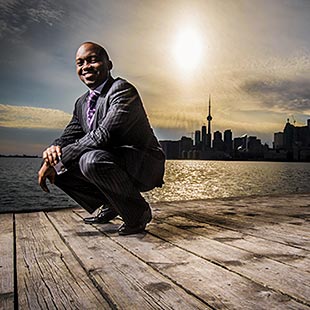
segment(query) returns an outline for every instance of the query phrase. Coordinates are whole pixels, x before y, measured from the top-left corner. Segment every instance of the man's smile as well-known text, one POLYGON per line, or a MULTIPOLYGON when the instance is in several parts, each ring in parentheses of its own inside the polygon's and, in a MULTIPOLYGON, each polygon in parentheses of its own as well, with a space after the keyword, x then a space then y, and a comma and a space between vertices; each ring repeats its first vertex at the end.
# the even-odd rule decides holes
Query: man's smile
POLYGON ((96 76, 97 74, 94 72, 88 72, 81 74, 86 78, 92 78, 96 76))

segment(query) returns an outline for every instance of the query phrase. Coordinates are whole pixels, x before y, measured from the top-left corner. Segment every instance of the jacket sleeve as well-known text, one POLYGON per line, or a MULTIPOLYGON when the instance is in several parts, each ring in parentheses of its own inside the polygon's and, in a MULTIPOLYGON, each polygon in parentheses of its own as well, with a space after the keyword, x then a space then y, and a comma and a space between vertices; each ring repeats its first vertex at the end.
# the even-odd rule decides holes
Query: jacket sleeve
POLYGON ((62 150, 62 161, 66 168, 70 168, 71 165, 79 159, 81 155, 88 151, 96 149, 102 149, 109 145, 113 145, 117 139, 122 139, 122 136, 128 135, 133 127, 139 119, 140 107, 142 106, 140 98, 135 88, 127 82, 123 81, 118 81, 113 84, 110 90, 106 96, 106 102, 109 106, 106 115, 101 119, 99 121, 97 128, 89 132, 79 139, 75 140, 75 142, 65 146, 62 150))

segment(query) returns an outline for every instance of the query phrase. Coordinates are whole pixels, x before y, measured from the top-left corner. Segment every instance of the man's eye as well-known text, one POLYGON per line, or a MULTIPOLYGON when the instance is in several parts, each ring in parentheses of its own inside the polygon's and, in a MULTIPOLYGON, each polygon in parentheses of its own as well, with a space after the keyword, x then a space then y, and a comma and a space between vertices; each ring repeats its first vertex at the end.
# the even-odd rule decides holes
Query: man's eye
POLYGON ((83 62, 81 61, 77 61, 76 64, 77 66, 81 66, 83 62))
POLYGON ((93 63, 97 62, 97 58, 96 57, 92 57, 90 60, 91 63, 93 63))

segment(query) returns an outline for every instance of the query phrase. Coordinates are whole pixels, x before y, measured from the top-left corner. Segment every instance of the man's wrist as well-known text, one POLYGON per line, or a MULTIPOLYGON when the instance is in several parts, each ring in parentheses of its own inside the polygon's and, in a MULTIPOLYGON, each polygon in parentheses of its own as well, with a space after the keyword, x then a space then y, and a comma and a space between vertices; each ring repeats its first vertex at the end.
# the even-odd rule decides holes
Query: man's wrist
POLYGON ((65 173, 67 170, 65 166, 64 165, 61 160, 54 166, 53 167, 55 170, 58 176, 59 175, 65 173))

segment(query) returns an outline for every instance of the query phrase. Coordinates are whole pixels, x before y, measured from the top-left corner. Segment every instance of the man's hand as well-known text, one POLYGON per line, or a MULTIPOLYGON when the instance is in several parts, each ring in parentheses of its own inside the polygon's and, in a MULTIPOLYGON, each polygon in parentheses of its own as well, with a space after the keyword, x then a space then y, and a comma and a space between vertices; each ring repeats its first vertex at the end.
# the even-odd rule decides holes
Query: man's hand
POLYGON ((50 192, 48 188, 46 183, 46 179, 49 179, 50 183, 53 184, 54 184, 55 180, 56 172, 54 168, 45 162, 42 166, 38 173, 38 182, 41 188, 46 192, 50 192))
POLYGON ((43 158, 46 164, 50 166, 55 166, 60 160, 62 154, 61 151, 61 147, 52 145, 43 152, 43 158))

